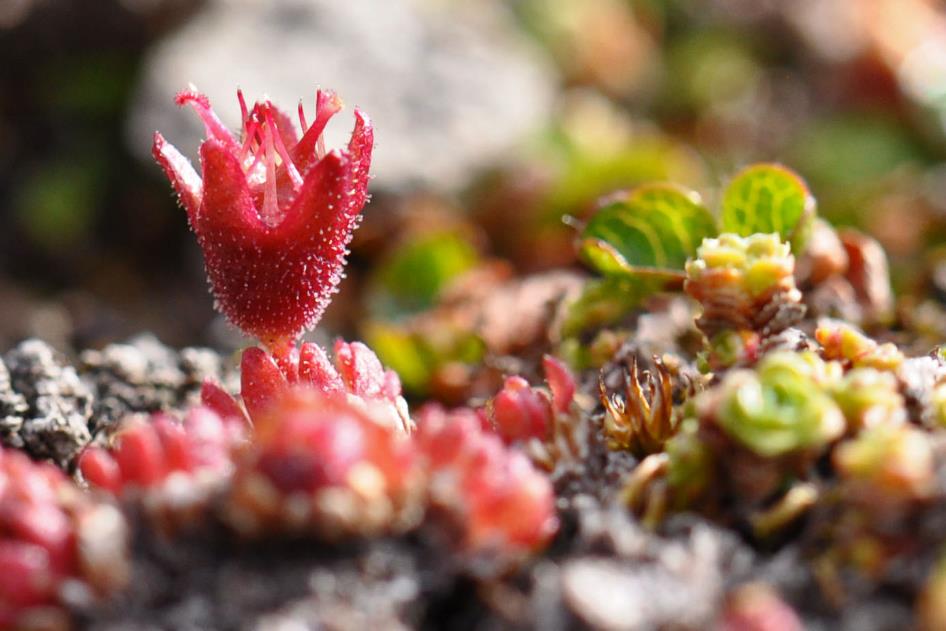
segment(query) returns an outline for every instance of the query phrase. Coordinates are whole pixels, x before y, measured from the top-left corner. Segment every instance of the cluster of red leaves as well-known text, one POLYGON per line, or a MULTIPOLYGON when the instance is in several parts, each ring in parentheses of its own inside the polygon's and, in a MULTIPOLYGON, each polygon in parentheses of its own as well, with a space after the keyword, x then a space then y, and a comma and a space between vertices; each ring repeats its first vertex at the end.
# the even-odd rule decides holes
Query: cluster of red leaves
POLYGON ((391 427, 381 408, 367 406, 336 392, 324 393, 309 385, 273 393, 271 404, 254 415, 255 433, 253 444, 239 456, 236 474, 226 502, 226 518, 237 530, 246 534, 258 534, 267 530, 314 531, 329 538, 351 533, 366 534, 400 530, 416 522, 421 478, 413 442, 407 434, 391 427))
POLYGON ((556 531, 555 495, 547 477, 534 468, 527 456, 518 449, 505 446, 499 436, 488 429, 482 414, 466 408, 449 412, 433 405, 421 409, 416 438, 418 447, 425 459, 429 477, 428 490, 430 503, 454 516, 454 524, 462 531, 464 547, 478 551, 489 550, 505 552, 528 551, 540 548, 556 531))
POLYGON ((246 427, 239 418, 222 416, 204 405, 190 409, 181 423, 165 414, 157 414, 148 419, 130 417, 111 438, 110 448, 90 447, 81 454, 78 463, 84 478, 93 486, 118 496, 136 492, 146 498, 145 507, 165 520, 165 525, 170 526, 201 511, 214 491, 222 486, 232 472, 232 453, 245 439, 246 427))
POLYGON ((110 505, 96 503, 79 489, 58 469, 50 464, 32 462, 24 453, 0 448, 0 628, 58 628, 64 615, 59 608, 67 592, 73 597, 69 600, 81 599, 94 593, 110 592, 123 584, 127 573, 125 554, 125 525, 120 513, 110 505))

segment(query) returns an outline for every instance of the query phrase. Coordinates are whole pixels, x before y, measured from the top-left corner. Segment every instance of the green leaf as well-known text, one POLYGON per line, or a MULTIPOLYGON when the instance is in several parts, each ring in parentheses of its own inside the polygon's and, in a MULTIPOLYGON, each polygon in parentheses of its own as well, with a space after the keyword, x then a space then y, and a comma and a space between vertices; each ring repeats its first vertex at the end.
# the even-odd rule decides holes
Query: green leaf
POLYGON ((640 306, 644 299, 658 292, 662 284, 646 277, 611 276, 601 279, 591 279, 585 285, 581 294, 568 307, 560 329, 560 336, 565 338, 574 336, 592 328, 611 325, 619 321, 633 310, 640 306))
POLYGON ((406 389, 412 391, 423 391, 431 377, 433 360, 428 349, 424 348, 411 334, 394 326, 380 323, 373 323, 367 327, 365 338, 381 359, 384 364, 395 371, 406 389))
POLYGON ((694 254, 704 238, 714 236, 717 232, 713 216, 700 202, 698 194, 669 184, 652 184, 639 187, 603 208, 591 218, 581 235, 580 253, 594 269, 605 275, 645 277, 673 281, 683 278, 685 261, 694 254))
POLYGON ((486 349, 483 342, 474 332, 453 327, 450 323, 434 324, 425 327, 375 321, 365 327, 363 337, 374 350, 385 365, 397 372, 406 391, 414 395, 425 396, 440 371, 450 364, 476 365, 482 361, 486 349))
POLYGON ((816 204, 804 181, 792 170, 778 164, 757 164, 744 169, 735 176, 726 189, 723 196, 721 222, 723 231, 746 236, 756 233, 778 233, 783 240, 791 243, 793 253, 797 256, 803 252, 809 238, 816 212, 816 204))

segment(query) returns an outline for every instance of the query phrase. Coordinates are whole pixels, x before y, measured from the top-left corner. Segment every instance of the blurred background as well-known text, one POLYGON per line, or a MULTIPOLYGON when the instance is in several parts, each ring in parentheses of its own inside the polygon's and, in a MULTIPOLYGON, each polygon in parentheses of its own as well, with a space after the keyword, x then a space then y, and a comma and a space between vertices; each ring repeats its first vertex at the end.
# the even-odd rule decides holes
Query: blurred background
POLYGON ((162 174, 150 158, 150 137, 155 128, 193 157, 201 134, 194 113, 174 107, 172 95, 192 83, 206 93, 229 125, 238 126, 237 86, 252 100, 267 95, 291 112, 301 98, 311 113, 317 85, 337 90, 350 115, 332 124, 327 144, 341 145, 351 128, 350 106, 362 107, 375 120, 378 136, 371 204, 354 243, 349 275, 317 334, 366 337, 399 370, 409 389, 448 398, 455 371, 490 352, 501 354, 528 337, 529 317, 511 327, 508 306, 523 310, 579 283, 573 230, 602 194, 649 180, 672 180, 702 192, 711 207, 720 183, 742 165, 759 159, 784 161, 805 176, 824 216, 836 223, 856 225, 879 238, 889 253, 902 308, 918 313, 920 296, 946 297, 946 43, 946 7, 934 0, 274 0, 0 0, 0 348, 36 334, 64 350, 91 347, 149 330, 171 345, 206 344, 227 350, 243 342, 215 313, 206 288, 200 253, 162 174), (487 294, 495 297, 487 308, 469 308, 487 294))

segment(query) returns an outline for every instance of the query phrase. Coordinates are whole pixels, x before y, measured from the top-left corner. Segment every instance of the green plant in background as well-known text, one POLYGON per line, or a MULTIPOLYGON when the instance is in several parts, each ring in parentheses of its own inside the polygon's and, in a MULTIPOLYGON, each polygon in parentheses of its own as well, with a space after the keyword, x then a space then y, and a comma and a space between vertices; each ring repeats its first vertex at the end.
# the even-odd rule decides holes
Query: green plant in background
POLYGON ((476 266, 479 261, 479 255, 474 245, 462 234, 457 231, 448 230, 424 235, 406 242, 389 253, 380 264, 374 279, 376 288, 373 295, 374 311, 378 314, 396 316, 420 311, 433 306, 444 288, 455 278, 476 266))
POLYGON ((469 367, 481 362, 485 353, 484 342, 473 332, 444 323, 433 322, 430 326, 405 324, 400 325, 378 321, 365 326, 365 338, 382 360, 397 372, 406 390, 415 395, 427 395, 434 385, 448 386, 457 377, 465 377, 469 367))
POLYGON ((574 302, 568 333, 575 334, 586 325, 601 324, 606 319, 587 316, 601 312, 613 323, 639 305, 644 298, 662 290, 680 287, 689 272, 697 300, 727 302, 730 290, 708 286, 701 290, 699 261, 687 268, 687 260, 699 260, 698 248, 705 243, 704 253, 714 260, 706 269, 731 269, 715 275, 714 285, 731 276, 745 287, 736 291, 749 292, 744 299, 733 297, 741 310, 757 311, 764 306, 759 300, 775 301, 767 309, 750 315, 759 325, 741 327, 760 331, 768 325, 770 334, 792 325, 800 298, 791 279, 795 257, 804 251, 815 217, 815 202, 803 181, 786 167, 773 164, 753 165, 736 174, 722 193, 722 205, 717 218, 702 204, 699 194, 679 187, 662 184, 644 185, 624 195, 608 197, 579 233, 580 255, 591 268, 606 278, 606 282, 590 282, 584 294, 574 302), (753 236, 744 244, 734 236, 721 236, 720 241, 705 241, 719 235, 721 231, 746 236, 762 232, 773 233, 776 237, 753 236), (746 274, 736 268, 747 265, 751 268, 746 274), (627 299, 623 300, 613 297, 620 290, 627 299), (605 304, 599 311, 593 308, 598 301, 605 304), (780 250, 779 241, 788 241, 780 250))
POLYGON ((761 164, 748 167, 736 175, 725 189, 722 200, 720 223, 722 231, 748 236, 758 233, 776 233, 781 239, 791 243, 793 253, 799 255, 804 252, 816 215, 816 204, 804 181, 791 170, 776 164, 761 164))

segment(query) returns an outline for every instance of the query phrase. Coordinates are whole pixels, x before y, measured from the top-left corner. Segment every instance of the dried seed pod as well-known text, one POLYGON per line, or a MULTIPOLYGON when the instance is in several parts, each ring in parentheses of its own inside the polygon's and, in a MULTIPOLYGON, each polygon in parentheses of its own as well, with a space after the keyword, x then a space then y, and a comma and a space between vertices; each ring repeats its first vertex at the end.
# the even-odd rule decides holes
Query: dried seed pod
POLYGON ((697 258, 687 261, 685 291, 702 305, 703 312, 696 321, 698 327, 711 341, 719 333, 728 330, 747 330, 755 332, 764 337, 775 334, 797 323, 805 313, 802 297, 794 282, 794 258, 789 244, 781 242, 777 234, 756 234, 746 237, 725 233, 716 238, 705 239, 697 251, 697 258))
POLYGON ((612 449, 626 449, 640 457, 660 451, 676 429, 673 412, 673 385, 670 372, 659 357, 654 356, 654 370, 639 371, 636 356, 632 359, 624 374, 624 393, 608 393, 603 377, 599 377, 600 399, 605 408, 604 429, 612 449))

